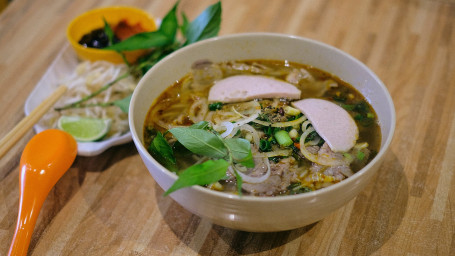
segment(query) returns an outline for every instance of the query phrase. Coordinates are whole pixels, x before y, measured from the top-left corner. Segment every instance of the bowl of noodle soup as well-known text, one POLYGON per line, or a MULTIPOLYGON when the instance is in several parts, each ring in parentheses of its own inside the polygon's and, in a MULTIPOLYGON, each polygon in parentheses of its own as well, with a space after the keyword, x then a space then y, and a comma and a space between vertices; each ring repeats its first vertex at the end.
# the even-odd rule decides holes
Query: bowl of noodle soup
MULTIPOLYGON (((216 135, 230 133, 231 139, 248 132, 246 127, 261 128, 259 134, 261 143, 255 136, 243 136, 250 141, 254 160, 259 155, 270 161, 263 165, 269 165, 267 176, 247 172, 240 174, 244 181, 241 194, 235 187, 229 189, 230 180, 235 184, 236 172, 244 172, 233 164, 229 168, 236 171, 226 171, 226 176, 219 182, 204 186, 195 185, 177 190, 169 195, 187 210, 218 225, 239 230, 258 232, 282 231, 301 227, 318 221, 344 205, 360 193, 378 171, 393 137, 395 125, 395 112, 392 100, 384 84, 369 68, 351 56, 331 46, 309 39, 288 35, 268 33, 250 33, 223 36, 199 42, 172 53, 157 64, 141 79, 132 96, 129 112, 129 123, 134 143, 146 167, 161 188, 167 190, 175 183, 179 176, 151 153, 149 146, 151 133, 147 133, 150 126, 157 130, 162 130, 170 143, 176 142, 166 128, 177 137, 176 129, 194 124, 201 120, 208 123, 216 135), (310 70, 311 76, 321 78, 321 83, 325 89, 321 92, 302 89, 303 98, 323 97, 342 98, 332 88, 344 88, 343 83, 353 90, 346 93, 346 102, 336 102, 351 112, 358 108, 349 102, 360 97, 370 108, 367 115, 377 128, 375 138, 367 141, 372 150, 339 155, 343 159, 354 163, 360 159, 369 159, 357 167, 352 167, 348 173, 341 171, 343 177, 338 179, 329 175, 325 166, 322 182, 316 182, 315 164, 306 163, 314 154, 305 150, 298 150, 299 143, 307 145, 305 139, 312 130, 305 133, 304 123, 310 120, 300 113, 291 119, 279 120, 283 116, 295 115, 287 111, 298 105, 284 99, 277 100, 265 98, 224 103, 215 111, 207 110, 200 116, 200 109, 205 109, 211 104, 198 102, 198 106, 194 106, 195 99, 205 98, 211 88, 227 76, 242 74, 256 75, 278 64, 286 70, 310 70), (206 64, 221 67, 221 77, 203 76, 202 81, 208 77, 209 90, 189 87, 187 93, 193 100, 182 108, 189 113, 181 117, 168 114, 180 103, 172 100, 173 95, 177 98, 186 98, 183 91, 172 92, 172 88, 185 88, 185 77, 197 78, 198 66, 206 64), (292 122, 289 128, 281 128, 292 135, 292 127, 298 127, 299 132, 297 138, 293 138, 293 144, 286 144, 290 149, 284 148, 278 138, 268 150, 258 146, 265 140, 274 140, 273 136, 268 137, 263 128, 286 126, 292 122), (289 178, 284 189, 273 188, 271 192, 253 184, 270 181, 273 175, 286 175, 269 173, 270 165, 274 168, 281 164, 283 173, 292 169, 301 181, 296 189, 295 177, 289 178), (230 122, 222 122, 229 111, 237 114, 236 119, 226 119, 230 122), (269 115, 263 119, 264 112, 272 109, 276 112, 286 111, 278 115, 269 115), (217 122, 217 116, 225 115, 217 122), (313 177, 310 183, 303 183, 313 177), (255 109, 262 112, 254 114, 255 109), (264 181, 257 178, 264 177, 264 181)), ((324 139, 316 138, 314 146, 322 151, 324 139)), ((363 142, 365 134, 363 127, 359 127, 358 142, 363 142)), ((296 76, 291 72, 285 76, 289 83, 296 76)), ((363 144, 357 142, 352 150, 361 148, 363 144)), ((361 123, 361 117, 354 115, 357 125, 361 123)), ((265 76, 275 76, 274 70, 265 76)), ((298 72, 299 77, 306 76, 298 72)))

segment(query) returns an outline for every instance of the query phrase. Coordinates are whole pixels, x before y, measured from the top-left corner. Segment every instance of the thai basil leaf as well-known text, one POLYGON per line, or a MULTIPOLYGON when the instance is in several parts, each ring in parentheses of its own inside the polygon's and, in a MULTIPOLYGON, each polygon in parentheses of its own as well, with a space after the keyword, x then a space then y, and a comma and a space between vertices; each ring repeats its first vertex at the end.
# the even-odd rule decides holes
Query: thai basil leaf
POLYGON ((187 17, 184 13, 181 14, 182 18, 182 25, 180 26, 180 30, 183 35, 187 34, 186 33, 186 31, 190 23, 189 19, 187 17))
POLYGON ((124 98, 113 102, 114 105, 119 107, 124 113, 128 113, 129 109, 130 102, 132 95, 133 94, 131 94, 124 98))
POLYGON ((242 195, 242 190, 243 180, 241 176, 240 176, 236 170, 234 170, 234 172, 236 179, 237 187, 237 191, 239 195, 242 195))
POLYGON ((127 50, 131 50, 146 49, 165 46, 174 43, 178 27, 178 23, 176 14, 177 4, 174 5, 174 6, 163 19, 158 31, 148 32, 144 32, 136 34, 120 42, 108 47, 103 49, 122 51, 127 50))
POLYGON ((228 152, 222 140, 216 135, 206 130, 193 128, 189 127, 177 127, 169 130, 177 139, 181 144, 189 150, 196 154, 202 155, 215 158, 224 158, 227 156, 228 152))
POLYGON ((174 42, 179 25, 178 26, 177 16, 176 14, 178 2, 174 5, 174 6, 163 19, 160 26, 159 31, 160 31, 171 41, 169 42, 174 42))
POLYGON ((157 160, 159 162, 172 171, 176 171, 177 170, 176 161, 172 149, 164 137, 161 133, 162 132, 158 132, 157 134, 150 145, 149 150, 152 154, 157 160))
POLYGON ((197 123, 190 126, 191 128, 200 129, 205 129, 209 128, 209 122, 205 121, 201 121, 197 123))
POLYGON ((230 139, 226 139, 225 142, 235 162, 240 163, 245 166, 249 168, 253 168, 255 166, 253 156, 252 158, 251 146, 250 142, 244 139, 240 138, 232 138, 230 139))
POLYGON ((103 16, 104 27, 104 31, 108 38, 109 44, 110 45, 112 45, 114 42, 114 33, 110 26, 107 22, 105 18, 103 16))
POLYGON ((110 46, 102 49, 121 51, 130 50, 147 49, 155 47, 159 47, 167 45, 171 42, 169 38, 164 34, 160 31, 155 31, 151 32, 145 32, 136 34, 120 42, 110 46))
POLYGON ((221 2, 217 2, 206 9, 193 21, 189 24, 185 30, 185 36, 187 40, 184 45, 186 45, 205 39, 216 36, 220 29, 222 8, 221 7, 221 2))
POLYGON ((174 183, 164 194, 165 196, 179 189, 195 185, 205 185, 213 183, 221 179, 226 175, 226 171, 229 165, 228 161, 221 159, 217 160, 209 160, 201 164, 191 166, 182 172, 174 183))

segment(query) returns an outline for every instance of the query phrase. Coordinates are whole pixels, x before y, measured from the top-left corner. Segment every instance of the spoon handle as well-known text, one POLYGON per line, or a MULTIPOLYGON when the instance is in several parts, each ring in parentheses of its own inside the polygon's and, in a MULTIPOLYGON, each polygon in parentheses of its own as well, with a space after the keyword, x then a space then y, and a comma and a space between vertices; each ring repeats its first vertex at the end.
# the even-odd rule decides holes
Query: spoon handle
POLYGON ((41 208, 45 198, 33 196, 32 191, 25 191, 22 187, 21 189, 19 207, 19 211, 15 233, 10 247, 8 255, 11 256, 27 255, 28 249, 35 225, 41 208))

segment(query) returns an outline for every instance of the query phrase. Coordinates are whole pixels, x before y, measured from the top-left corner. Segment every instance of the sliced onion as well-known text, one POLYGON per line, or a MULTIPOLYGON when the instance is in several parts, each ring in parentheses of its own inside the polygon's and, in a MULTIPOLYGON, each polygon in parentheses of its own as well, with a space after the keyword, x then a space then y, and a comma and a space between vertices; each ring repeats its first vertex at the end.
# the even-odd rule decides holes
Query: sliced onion
POLYGON ((303 134, 302 133, 299 143, 300 141, 300 149, 303 156, 312 162, 314 162, 321 165, 328 166, 342 165, 347 163, 345 161, 326 157, 320 157, 319 155, 313 154, 306 149, 305 142, 306 137, 312 132, 315 131, 313 127, 309 127, 311 128, 306 129, 303 134))
POLYGON ((237 122, 233 124, 238 127, 242 125, 247 124, 252 121, 256 119, 259 115, 260 114, 256 113, 248 117, 240 120, 236 121, 237 122))
POLYGON ((342 168, 340 171, 341 173, 347 177, 349 177, 355 174, 354 173, 350 168, 342 168))
MULTIPOLYGON (((265 163, 267 167, 267 171, 263 176, 257 177, 253 177, 245 174, 239 171, 237 171, 238 175, 241 177, 244 182, 251 183, 255 184, 264 182, 266 180, 270 177, 271 171, 270 163, 269 162, 267 158, 263 158, 263 160, 265 163)), ((235 177, 235 172, 231 165, 230 167, 229 165, 229 170, 235 177)))
POLYGON ((250 132, 252 135, 254 144, 259 148, 260 140, 258 132, 251 126, 247 124, 245 124, 239 127, 240 131, 241 130, 250 132))
POLYGON ((258 119, 252 121, 252 122, 265 126, 271 126, 272 124, 272 123, 260 120, 256 120, 258 119))
POLYGON ((266 158, 280 156, 288 156, 292 154, 292 149, 278 149, 280 150, 276 150, 269 152, 264 152, 259 154, 258 153, 259 157, 264 157, 266 158))
POLYGON ((223 138, 227 137, 230 133, 231 134, 234 128, 234 124, 230 122, 223 122, 220 124, 227 128, 226 129, 225 132, 223 132, 220 136, 223 138))
POLYGON ((318 135, 316 138, 311 141, 310 141, 306 144, 313 146, 318 145, 321 140, 321 139, 318 135))
POLYGON ((295 120, 290 121, 286 122, 282 122, 272 123, 271 126, 274 127, 287 127, 296 125, 301 123, 308 119, 303 115, 303 116, 295 120))

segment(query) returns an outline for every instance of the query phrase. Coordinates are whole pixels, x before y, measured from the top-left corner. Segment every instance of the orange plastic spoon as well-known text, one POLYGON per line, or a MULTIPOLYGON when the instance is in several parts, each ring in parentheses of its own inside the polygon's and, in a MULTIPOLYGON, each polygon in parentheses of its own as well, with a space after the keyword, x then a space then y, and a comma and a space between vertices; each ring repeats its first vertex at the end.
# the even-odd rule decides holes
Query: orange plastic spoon
POLYGON ((9 252, 9 255, 26 255, 36 221, 43 203, 48 194, 52 188, 60 178, 71 166, 77 154, 77 144, 74 138, 69 134, 63 131, 54 129, 50 129, 37 134, 28 142, 22 154, 20 162, 20 192, 19 211, 16 228, 9 252))

